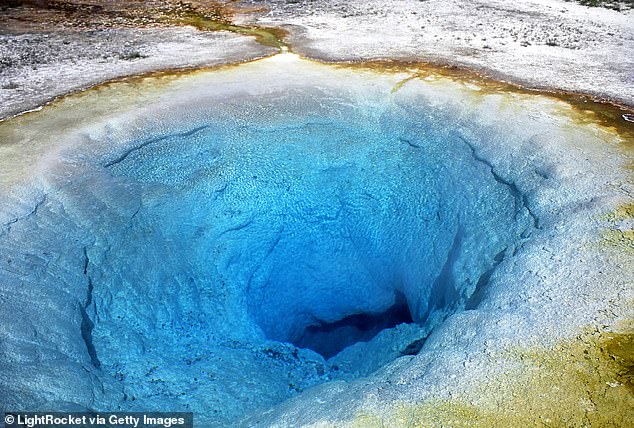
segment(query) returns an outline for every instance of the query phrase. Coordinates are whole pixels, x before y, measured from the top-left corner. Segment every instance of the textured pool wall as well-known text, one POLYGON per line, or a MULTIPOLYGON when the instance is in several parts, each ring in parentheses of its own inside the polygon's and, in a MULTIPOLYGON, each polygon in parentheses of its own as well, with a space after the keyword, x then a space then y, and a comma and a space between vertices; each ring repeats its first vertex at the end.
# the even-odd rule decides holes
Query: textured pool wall
MULTIPOLYGON (((414 320, 423 323, 434 309, 444 310, 469 298, 482 274, 491 267, 496 256, 514 245, 515 239, 529 228, 528 213, 509 185, 496 181, 489 165, 475 157, 466 140, 454 131, 434 130, 440 123, 426 121, 416 107, 402 108, 390 103, 344 105, 345 98, 333 100, 325 113, 304 95, 288 93, 283 102, 304 107, 291 113, 261 98, 240 100, 243 111, 231 115, 231 121, 214 118, 194 131, 141 141, 140 147, 106 167, 149 204, 138 212, 128 236, 117 246, 121 256, 113 266, 120 271, 130 259, 149 260, 142 247, 161 252, 162 241, 177 247, 170 252, 187 261, 193 298, 200 293, 224 293, 236 297, 208 303, 215 313, 229 310, 244 311, 229 333, 245 330, 251 318, 270 340, 296 341, 308 326, 321 322, 332 323, 354 314, 383 312, 396 303, 397 295, 404 294, 414 320), (141 234, 137 229, 161 231, 151 236, 141 234), (267 111, 264 121, 258 115, 264 103, 267 111)), ((151 270, 152 278, 164 269, 166 277, 183 271, 181 260, 173 267, 165 261, 151 270)), ((164 284, 164 280, 146 278, 143 283, 164 284)), ((220 322, 232 324, 233 316, 220 322)), ((105 287, 110 293, 116 284, 105 287)))
MULTIPOLYGON (((411 320, 430 330, 451 313, 479 305, 492 272, 540 227, 539 209, 527 195, 532 191, 515 178, 521 173, 542 178, 555 171, 545 156, 514 151, 514 145, 535 134, 494 117, 473 116, 478 95, 455 83, 411 82, 392 93, 398 78, 297 64, 285 73, 304 73, 301 81, 279 79, 275 64, 245 70, 198 76, 173 82, 136 110, 110 110, 99 117, 51 133, 35 132, 20 140, 24 148, 31 142, 40 166, 30 188, 13 178, 9 200, 19 215, 7 214, 0 241, 5 259, 2 272, 4 297, 1 383, 9 393, 1 399, 2 408, 84 408, 142 410, 160 408, 190 410, 220 424, 281 401, 311 386, 337 377, 321 355, 286 343, 312 344, 306 332, 342 321, 406 309, 411 320)), ((367 340, 349 323, 334 335, 367 340)), ((505 100, 487 99, 500 112, 505 100)), ((76 112, 82 102, 64 107, 76 112)), ((336 349, 321 348, 328 358, 336 349)), ((319 351, 323 337, 312 342, 319 351)))

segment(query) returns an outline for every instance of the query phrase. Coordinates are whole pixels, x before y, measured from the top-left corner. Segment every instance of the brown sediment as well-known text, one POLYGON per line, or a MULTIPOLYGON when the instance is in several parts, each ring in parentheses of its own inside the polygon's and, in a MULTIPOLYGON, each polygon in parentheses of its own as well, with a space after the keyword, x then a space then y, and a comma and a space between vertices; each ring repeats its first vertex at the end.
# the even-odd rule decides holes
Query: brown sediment
POLYGON ((51 0, 29 1, 11 0, 6 2, 0 21, 1 27, 8 31, 67 30, 93 30, 109 28, 142 28, 161 24, 176 25, 178 20, 184 15, 193 10, 212 20, 228 22, 232 15, 233 9, 223 3, 215 1, 204 2, 169 0, 163 1, 151 0, 147 1, 101 0, 51 0))
POLYGON ((634 426, 634 325, 622 325, 619 331, 586 331, 574 339, 565 341, 551 348, 514 349, 508 351, 504 357, 518 366, 483 383, 476 392, 477 399, 433 400, 418 404, 406 403, 395 404, 388 412, 379 415, 371 412, 360 412, 351 424, 355 427, 484 427, 488 428, 527 427, 591 427, 595 428, 620 427, 626 428, 634 426))
POLYGON ((253 13, 260 12, 261 8, 239 8, 235 3, 214 1, 178 1, 174 0, 160 1, 122 1, 84 0, 80 1, 68 0, 11 0, 4 2, 5 7, 0 18, 0 28, 10 31, 90 30, 112 28, 138 28, 162 26, 182 26, 191 25, 202 31, 226 31, 255 37, 261 45, 278 48, 285 46, 283 40, 286 35, 285 29, 236 25, 232 23, 235 13, 253 13))

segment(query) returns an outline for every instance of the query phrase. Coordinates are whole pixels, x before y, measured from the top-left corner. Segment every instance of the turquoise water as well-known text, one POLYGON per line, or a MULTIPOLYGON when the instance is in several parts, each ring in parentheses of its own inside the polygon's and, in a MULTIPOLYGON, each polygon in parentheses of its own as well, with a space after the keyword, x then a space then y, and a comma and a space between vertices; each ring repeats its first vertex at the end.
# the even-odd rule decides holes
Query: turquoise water
POLYGON ((109 161, 104 167, 120 190, 120 197, 139 202, 123 233, 110 236, 108 252, 91 255, 89 267, 96 310, 91 336, 98 365, 124 386, 123 409, 167 408, 193 410, 209 419, 230 420, 248 411, 274 404, 306 388, 342 376, 326 360, 356 342, 366 342, 383 329, 405 322, 431 328, 446 316, 476 302, 495 266, 531 232, 532 220, 514 186, 501 180, 465 136, 417 105, 388 101, 351 104, 340 99, 320 99, 289 91, 282 100, 240 99, 212 110, 204 121, 181 133, 154 135, 150 128, 130 151, 109 161))
POLYGON ((550 97, 503 92, 433 75, 413 79, 406 73, 386 73, 315 64, 286 53, 238 67, 113 84, 56 102, 42 110, 0 123, 0 394, 0 410, 177 410, 194 412, 197 426, 210 427, 311 424, 383 414, 404 404, 459 396, 509 366, 506 350, 554 343, 607 315, 620 317, 617 303, 627 292, 621 269, 629 261, 620 248, 603 245, 602 228, 621 230, 623 222, 602 220, 624 200, 628 181, 621 139, 590 116, 550 97))

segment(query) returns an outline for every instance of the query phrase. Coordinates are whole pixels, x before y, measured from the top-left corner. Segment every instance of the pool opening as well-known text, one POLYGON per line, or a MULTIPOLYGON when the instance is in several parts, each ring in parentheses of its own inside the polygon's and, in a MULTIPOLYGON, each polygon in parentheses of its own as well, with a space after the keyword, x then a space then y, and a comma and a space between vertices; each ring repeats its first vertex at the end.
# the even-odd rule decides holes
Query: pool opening
POLYGON ((403 323, 410 324, 414 322, 404 297, 400 294, 396 303, 384 312, 378 313, 369 313, 353 314, 335 322, 321 322, 308 326, 303 334, 292 343, 301 348, 308 348, 320 354, 327 360, 349 346, 359 342, 366 342, 370 340, 383 330, 391 328, 403 323))
POLYGON ((455 115, 426 106, 418 97, 368 99, 333 90, 325 95, 308 89, 256 96, 242 95, 228 102, 195 105, 201 116, 174 115, 183 123, 143 129, 120 151, 103 160, 96 172, 63 196, 64 208, 72 209, 82 233, 89 232, 80 276, 88 284, 81 335, 89 360, 120 393, 100 407, 133 410, 168 408, 195 412, 205 426, 230 426, 246 415, 277 404, 316 385, 335 380, 351 381, 372 374, 401 357, 419 354, 430 332, 467 305, 476 306, 497 266, 531 231, 534 223, 520 191, 479 149, 492 135, 454 127, 455 115))

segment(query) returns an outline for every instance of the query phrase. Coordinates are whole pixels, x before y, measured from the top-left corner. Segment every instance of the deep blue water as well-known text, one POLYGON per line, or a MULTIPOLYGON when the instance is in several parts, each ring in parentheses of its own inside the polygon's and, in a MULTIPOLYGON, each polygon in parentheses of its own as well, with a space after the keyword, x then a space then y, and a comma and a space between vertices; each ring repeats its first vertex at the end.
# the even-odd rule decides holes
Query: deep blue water
POLYGON ((154 135, 152 130, 129 151, 111 160, 105 167, 123 198, 138 202, 138 209, 118 232, 104 238, 109 244, 89 252, 95 312, 91 334, 95 355, 102 369, 124 385, 123 409, 164 407, 195 410, 210 417, 235 417, 243 411, 273 404, 302 389, 335 376, 321 356, 296 349, 292 344, 313 349, 327 358, 354 342, 369 340, 376 332, 403 322, 432 323, 461 308, 478 287, 484 287, 491 270, 512 249, 521 234, 531 227, 528 216, 512 187, 496 178, 489 165, 475 154, 472 144, 458 131, 428 115, 423 107, 391 104, 361 104, 309 102, 290 93, 283 103, 270 102, 263 111, 255 99, 246 99, 211 112, 205 121, 179 133, 154 135))

